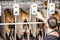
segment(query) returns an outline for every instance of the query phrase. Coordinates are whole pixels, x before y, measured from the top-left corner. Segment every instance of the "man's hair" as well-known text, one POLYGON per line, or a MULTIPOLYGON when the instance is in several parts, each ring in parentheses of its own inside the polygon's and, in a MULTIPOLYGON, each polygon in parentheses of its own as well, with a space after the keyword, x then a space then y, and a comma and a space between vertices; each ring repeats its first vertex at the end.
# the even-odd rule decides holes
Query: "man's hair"
POLYGON ((56 28, 57 24, 57 19, 55 17, 51 17, 46 21, 48 21, 49 27, 52 29, 56 28))

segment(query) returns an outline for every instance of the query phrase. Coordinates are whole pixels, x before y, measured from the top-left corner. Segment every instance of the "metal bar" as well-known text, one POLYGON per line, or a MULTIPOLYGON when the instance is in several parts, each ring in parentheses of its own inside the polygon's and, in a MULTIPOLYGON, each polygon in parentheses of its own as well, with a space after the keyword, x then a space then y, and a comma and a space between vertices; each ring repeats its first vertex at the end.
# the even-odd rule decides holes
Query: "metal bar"
MULTIPOLYGON (((40 24, 45 22, 28 22, 26 23, 17 23, 15 24, 40 24)), ((0 23, 0 25, 14 25, 15 23, 4 23, 0 23)))
MULTIPOLYGON (((45 22, 28 22, 26 23, 16 23, 17 24, 40 24, 45 22)), ((0 25, 15 25, 15 23, 5 23, 0 23, 0 25)), ((60 23, 60 21, 57 22, 60 23)))
MULTIPOLYGON (((0 2, 1 5, 12 5, 15 3, 26 5, 25 4, 27 5, 32 3, 30 2, 26 2, 28 3, 22 2, 15 2, 16 0, 14 2, 12 1, 8 1, 10 2, 6 1, 0 2), (5 4, 3 4, 3 3, 4 3, 5 4)), ((33 3, 42 4, 44 3, 37 2, 31 2, 33 3)))
MULTIPOLYGON (((49 1, 51 0, 48 0, 47 9, 46 19, 48 20, 49 14, 49 9, 48 11, 49 7, 49 1)), ((45 38, 47 33, 47 28, 45 28, 45 38)))
MULTIPOLYGON (((12 1, 2 1, 4 2, 0 2, 0 5, 13 5, 15 3, 12 1)), ((25 4, 25 2, 14 2, 20 4, 21 5, 25 5, 25 4)), ((43 4, 45 3, 35 2, 31 2, 38 4, 43 4)), ((56 4, 60 4, 60 2, 58 1, 56 2, 54 3, 56 4)), ((32 3, 30 2, 27 2, 26 5, 28 5, 32 3)), ((16 1, 17 0, 15 0, 15 1, 16 1)))
POLYGON ((15 16, 15 40, 16 40, 16 26, 17 26, 16 22, 17 20, 17 16, 15 16))

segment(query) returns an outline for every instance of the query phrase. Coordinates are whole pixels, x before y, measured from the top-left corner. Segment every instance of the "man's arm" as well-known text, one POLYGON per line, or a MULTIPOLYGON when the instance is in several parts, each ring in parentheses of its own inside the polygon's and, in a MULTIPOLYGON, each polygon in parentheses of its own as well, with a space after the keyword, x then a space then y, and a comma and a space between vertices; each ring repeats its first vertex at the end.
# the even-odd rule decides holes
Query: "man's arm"
POLYGON ((43 20, 46 24, 47 22, 47 21, 42 15, 40 12, 37 12, 36 15, 37 18, 43 20))

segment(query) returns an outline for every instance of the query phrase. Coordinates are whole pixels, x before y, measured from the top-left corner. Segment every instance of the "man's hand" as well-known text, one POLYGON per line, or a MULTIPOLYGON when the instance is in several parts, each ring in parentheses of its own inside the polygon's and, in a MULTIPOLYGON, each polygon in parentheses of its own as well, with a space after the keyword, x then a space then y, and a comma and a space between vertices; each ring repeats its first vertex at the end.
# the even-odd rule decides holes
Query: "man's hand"
POLYGON ((37 12, 36 15, 37 18, 43 20, 46 24, 47 22, 47 21, 42 15, 40 12, 37 12))
POLYGON ((37 18, 43 20, 43 18, 44 18, 40 12, 37 12, 36 15, 37 18))

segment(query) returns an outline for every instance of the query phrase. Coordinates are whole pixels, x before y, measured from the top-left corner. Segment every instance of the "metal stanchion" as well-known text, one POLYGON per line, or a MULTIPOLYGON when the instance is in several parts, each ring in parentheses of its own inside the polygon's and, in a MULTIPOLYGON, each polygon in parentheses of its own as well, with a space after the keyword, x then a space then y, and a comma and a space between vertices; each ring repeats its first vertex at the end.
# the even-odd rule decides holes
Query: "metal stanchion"
MULTIPOLYGON (((25 32, 24 28, 23 30, 23 34, 25 32)), ((24 40, 24 34, 23 36, 23 40, 24 40)))
POLYGON ((27 31, 27 40, 31 39, 29 38, 30 34, 29 28, 27 31))
POLYGON ((43 31, 42 33, 42 40, 43 40, 43 31))
POLYGON ((41 40, 40 34, 39 36, 39 40, 41 40))

